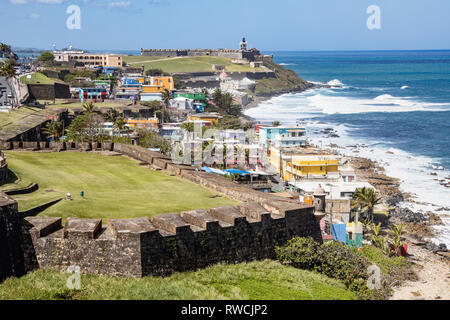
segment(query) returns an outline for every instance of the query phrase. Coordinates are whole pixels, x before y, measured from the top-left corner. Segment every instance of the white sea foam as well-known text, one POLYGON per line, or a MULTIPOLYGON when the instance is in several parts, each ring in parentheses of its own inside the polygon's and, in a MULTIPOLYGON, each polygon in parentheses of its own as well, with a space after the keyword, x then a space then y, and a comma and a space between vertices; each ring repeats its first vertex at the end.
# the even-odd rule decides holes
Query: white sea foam
POLYGON ((403 86, 402 85, 401 90, 404 90, 410 87, 408 86, 403 86))
POLYGON ((380 95, 373 99, 365 99, 351 98, 332 95, 318 94, 308 97, 314 107, 319 109, 326 114, 334 114, 338 113, 345 114, 349 114, 373 112, 400 112, 423 111, 444 111, 449 109, 441 108, 446 105, 435 103, 423 103, 412 100, 407 97, 394 97, 388 94, 380 95))
MULTIPOLYGON (((437 243, 444 243, 450 247, 450 210, 436 211, 441 208, 450 208, 450 190, 436 181, 450 176, 449 167, 442 170, 432 169, 440 166, 439 160, 421 156, 414 155, 396 148, 389 144, 389 141, 368 141, 351 134, 355 127, 348 125, 333 126, 339 136, 335 138, 324 138, 320 131, 332 125, 325 123, 321 123, 319 120, 307 125, 308 135, 312 143, 325 146, 332 143, 341 146, 360 146, 351 148, 337 149, 341 154, 365 157, 378 161, 385 168, 386 174, 401 180, 401 190, 415 195, 414 201, 402 204, 414 211, 420 211, 424 213, 430 211, 440 214, 445 225, 436 227, 437 237, 433 241, 437 243), (430 172, 436 172, 437 176, 431 175, 430 172), (364 143, 367 147, 361 147, 364 143)), ((407 97, 394 97, 390 95, 384 94, 372 99, 363 99, 349 98, 333 95, 325 95, 323 88, 298 94, 289 94, 274 98, 267 102, 261 103, 258 107, 247 110, 246 114, 262 122, 270 122, 278 120, 285 124, 294 124, 300 120, 327 114, 345 113, 382 112, 435 111, 449 110, 444 108, 442 104, 422 103, 413 100, 407 97)))
POLYGON ((327 84, 331 86, 344 86, 344 85, 341 81, 337 79, 332 79, 334 80, 329 81, 327 84))
POLYGON ((285 66, 293 66, 298 64, 286 63, 280 63, 280 65, 285 66))

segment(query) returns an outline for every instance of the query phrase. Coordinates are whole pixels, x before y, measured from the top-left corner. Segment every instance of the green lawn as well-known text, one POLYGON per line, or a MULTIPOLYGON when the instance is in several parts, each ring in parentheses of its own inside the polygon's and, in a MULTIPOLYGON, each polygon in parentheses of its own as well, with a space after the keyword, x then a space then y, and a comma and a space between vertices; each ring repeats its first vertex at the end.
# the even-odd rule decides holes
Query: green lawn
MULTIPOLYGON (((106 100, 108 101, 94 103, 95 108, 99 110, 104 108, 108 108, 123 107, 133 103, 128 101, 112 100, 106 100)), ((77 109, 82 108, 82 107, 84 103, 79 102, 73 103, 60 103, 56 102, 54 105, 52 100, 51 102, 44 107, 47 109, 67 109, 70 111, 74 110, 72 109, 77 109)))
POLYGON ((147 61, 151 61, 155 60, 166 59, 170 57, 160 56, 123 56, 124 62, 125 62, 132 66, 139 66, 140 63, 147 61))
POLYGON ((9 112, 0 112, 0 140, 8 140, 24 132, 41 124, 46 121, 47 112, 48 111, 33 107, 22 107, 18 109, 10 109, 9 112))
POLYGON ((23 108, 16 109, 12 109, 8 112, 0 112, 0 129, 1 131, 1 127, 8 125, 14 124, 16 122, 26 118, 30 116, 31 115, 39 114, 42 110, 38 108, 28 107, 21 107, 23 108))
POLYGON ((62 82, 62 81, 55 79, 48 78, 47 76, 43 74, 38 72, 39 73, 35 73, 31 74, 31 78, 27 78, 27 76, 22 76, 20 79, 21 82, 27 84, 53 84, 56 82, 62 82))
POLYGON ((124 56, 123 58, 126 63, 132 63, 132 66, 140 66, 143 64, 146 70, 152 68, 157 68, 169 73, 182 72, 200 72, 213 71, 212 68, 213 64, 226 66, 226 71, 231 72, 246 72, 264 71, 264 68, 252 68, 248 65, 243 65, 233 64, 229 58, 224 58, 213 56, 185 57, 178 58, 156 57, 134 56, 124 56), (151 62, 144 62, 149 61, 151 62))
POLYGON ((69 191, 72 195, 73 201, 62 201, 40 214, 46 216, 96 218, 110 219, 115 218, 130 218, 144 216, 153 216, 159 214, 236 204, 237 202, 225 197, 215 197, 215 193, 198 185, 177 177, 172 177, 161 171, 152 171, 145 167, 139 166, 137 161, 121 156, 109 156, 77 152, 48 153, 18 152, 7 151, 8 166, 17 177, 16 182, 0 186, 2 190, 26 186, 33 182, 39 183, 39 190, 31 194, 13 196, 19 202, 19 210, 23 211, 65 196, 69 191), (80 198, 80 191, 85 191, 86 199, 80 198))
POLYGON ((68 290, 65 286, 69 274, 65 274, 51 270, 39 270, 20 278, 10 278, 0 285, 0 299, 99 299, 168 300, 172 299, 185 300, 238 300, 242 299, 259 300, 332 300, 336 299, 345 300, 356 299, 355 294, 347 289, 341 282, 311 271, 302 270, 282 265, 275 261, 263 261, 230 265, 219 264, 199 271, 178 273, 166 278, 160 277, 148 277, 140 279, 129 279, 105 276, 81 275, 81 289, 76 291, 68 290))

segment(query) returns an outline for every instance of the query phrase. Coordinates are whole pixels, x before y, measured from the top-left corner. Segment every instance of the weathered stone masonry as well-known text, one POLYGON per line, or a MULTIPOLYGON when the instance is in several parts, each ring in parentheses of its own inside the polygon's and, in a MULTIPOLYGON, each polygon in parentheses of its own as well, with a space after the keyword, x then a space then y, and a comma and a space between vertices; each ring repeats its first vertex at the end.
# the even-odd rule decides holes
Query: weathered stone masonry
POLYGON ((16 276, 37 268, 50 267, 66 270, 70 266, 79 266, 84 273, 137 277, 149 275, 165 275, 178 271, 192 270, 220 262, 234 263, 259 259, 274 258, 274 247, 283 243, 295 236, 311 236, 318 241, 322 241, 319 225, 314 215, 314 208, 309 205, 259 192, 221 177, 195 171, 190 167, 173 164, 171 160, 161 154, 138 147, 118 144, 114 146, 114 150, 153 165, 243 202, 236 207, 225 207, 161 215, 150 219, 144 218, 112 220, 104 227, 100 219, 68 219, 63 227, 61 218, 28 217, 21 219, 18 215, 16 202, 2 195, 7 209, 0 211, 0 232, 8 228, 7 239, 0 237, 1 259, 5 256, 10 257, 7 264, 2 264, 0 279, 10 276, 16 276))
POLYGON ((8 167, 6 159, 6 155, 1 151, 0 152, 0 185, 5 184, 8 178, 8 167))
POLYGON ((21 233, 20 227, 21 225, 21 219, 18 213, 18 209, 17 202, 0 192, 0 281, 8 277, 15 276, 21 276, 24 272, 24 267, 23 256, 20 237, 21 233))

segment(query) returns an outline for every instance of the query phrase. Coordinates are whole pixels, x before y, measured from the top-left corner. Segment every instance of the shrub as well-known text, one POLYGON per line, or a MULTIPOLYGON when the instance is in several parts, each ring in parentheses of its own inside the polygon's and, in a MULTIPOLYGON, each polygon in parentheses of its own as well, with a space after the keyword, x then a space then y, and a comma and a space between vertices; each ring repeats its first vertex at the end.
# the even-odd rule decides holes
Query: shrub
POLYGON ((313 270, 326 275, 332 278, 342 279, 348 287, 357 279, 367 279, 367 275, 366 271, 369 264, 367 259, 359 255, 350 248, 339 242, 328 242, 322 245, 311 238, 296 238, 291 239, 285 246, 276 248, 277 257, 281 263, 294 265, 294 267, 309 270, 313 270))

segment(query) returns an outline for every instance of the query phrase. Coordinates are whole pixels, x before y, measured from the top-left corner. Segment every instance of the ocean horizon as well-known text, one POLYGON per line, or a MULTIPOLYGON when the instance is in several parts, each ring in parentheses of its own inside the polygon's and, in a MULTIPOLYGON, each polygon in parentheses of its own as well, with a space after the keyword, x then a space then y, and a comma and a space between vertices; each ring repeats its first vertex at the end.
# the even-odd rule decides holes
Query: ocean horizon
POLYGON ((436 227, 437 236, 434 242, 450 245, 450 188, 445 187, 442 183, 450 183, 450 111, 450 50, 379 50, 375 51, 277 51, 264 53, 274 53, 274 61, 297 72, 300 77, 310 82, 330 84, 330 88, 314 89, 295 94, 287 94, 272 98, 244 112, 261 123, 270 123, 276 120, 289 125, 305 123, 312 143, 325 146, 335 144, 346 148, 337 150, 342 154, 365 157, 375 160, 385 168, 386 174, 401 180, 401 191, 415 195, 414 201, 401 204, 406 208, 424 213, 434 212, 440 215, 445 225, 436 227), (338 132, 336 137, 324 138, 322 131, 330 126, 338 132))

